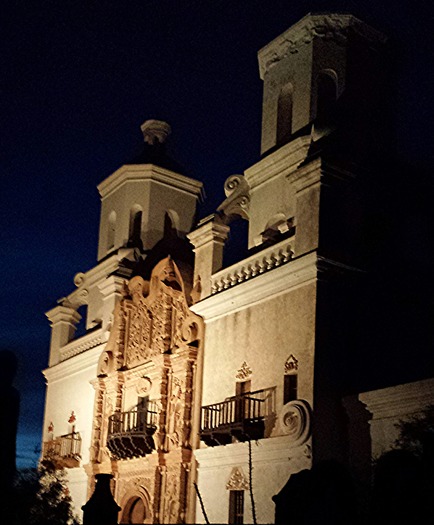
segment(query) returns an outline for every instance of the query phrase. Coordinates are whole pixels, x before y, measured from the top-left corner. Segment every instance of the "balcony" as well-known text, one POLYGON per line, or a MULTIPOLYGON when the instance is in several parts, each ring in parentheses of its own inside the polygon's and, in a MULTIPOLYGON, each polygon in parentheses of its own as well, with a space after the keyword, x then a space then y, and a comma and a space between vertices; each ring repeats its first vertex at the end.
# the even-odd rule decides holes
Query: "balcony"
POLYGON ((227 444, 232 442, 234 438, 239 441, 256 440, 265 437, 265 429, 273 425, 276 417, 275 400, 275 387, 261 390, 227 398, 222 402, 202 407, 201 429, 200 434, 203 441, 210 446, 227 444))
POLYGON ((51 440, 44 442, 43 447, 43 459, 52 459, 56 465, 57 468, 73 468, 79 466, 81 458, 81 448, 82 440, 80 434, 75 432, 54 438, 51 440))
POLYGON ((124 412, 118 412, 109 417, 109 423, 107 441, 107 447, 114 457, 118 459, 128 459, 136 457, 142 457, 150 453, 155 449, 153 437, 157 427, 157 405, 153 402, 149 402, 145 408, 136 408, 130 411, 124 412))

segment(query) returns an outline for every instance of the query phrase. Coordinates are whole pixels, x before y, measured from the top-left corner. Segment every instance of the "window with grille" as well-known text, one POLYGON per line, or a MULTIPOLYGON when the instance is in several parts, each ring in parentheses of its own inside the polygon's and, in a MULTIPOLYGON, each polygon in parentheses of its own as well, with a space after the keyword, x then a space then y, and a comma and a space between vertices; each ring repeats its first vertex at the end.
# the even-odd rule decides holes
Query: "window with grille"
POLYGON ((229 511, 229 524, 243 524, 244 500, 244 490, 230 490, 229 511))

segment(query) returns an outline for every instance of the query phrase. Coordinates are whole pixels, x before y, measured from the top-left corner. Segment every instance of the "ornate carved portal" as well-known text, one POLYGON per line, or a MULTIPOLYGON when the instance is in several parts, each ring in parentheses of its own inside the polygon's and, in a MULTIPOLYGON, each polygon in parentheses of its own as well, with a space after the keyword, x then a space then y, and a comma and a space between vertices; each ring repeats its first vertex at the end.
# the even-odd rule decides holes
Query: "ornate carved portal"
POLYGON ((132 516, 143 518, 143 523, 183 523, 188 519, 190 486, 190 474, 195 467, 192 460, 193 436, 198 436, 199 422, 195 420, 193 408, 196 363, 203 331, 202 319, 189 309, 182 278, 177 266, 169 257, 161 261, 154 267, 149 283, 139 276, 133 277, 125 288, 124 296, 115 309, 110 338, 98 364, 98 376, 93 383, 97 391, 94 418, 91 460, 88 470, 90 477, 99 472, 115 473, 115 497, 124 507, 121 516, 122 524, 132 516), (139 446, 146 440, 148 447, 139 446))

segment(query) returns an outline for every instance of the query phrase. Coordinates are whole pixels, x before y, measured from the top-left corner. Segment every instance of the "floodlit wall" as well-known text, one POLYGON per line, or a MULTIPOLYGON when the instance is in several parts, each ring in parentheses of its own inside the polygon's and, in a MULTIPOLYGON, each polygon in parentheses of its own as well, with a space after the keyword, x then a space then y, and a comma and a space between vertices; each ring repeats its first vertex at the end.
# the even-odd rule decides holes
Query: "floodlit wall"
MULTIPOLYGON (((266 427, 264 439, 252 441, 253 487, 258 524, 274 522, 275 505, 271 497, 280 492, 291 474, 311 466, 311 445, 308 429, 303 439, 295 440, 284 421, 284 384, 285 370, 295 367, 298 377, 297 399, 303 399, 313 406, 313 378, 315 335, 316 275, 315 257, 308 256, 302 261, 293 261, 224 292, 214 295, 195 305, 194 310, 204 316, 206 325, 205 333, 202 406, 221 402, 235 394, 236 382, 242 378, 250 380, 250 392, 276 386, 276 417, 270 429, 266 427), (246 307, 240 306, 244 296, 246 307)), ((210 522, 228 522, 230 488, 244 489, 244 522, 252 522, 249 482, 249 461, 248 442, 235 442, 225 445, 208 446, 203 442, 195 454, 198 464, 198 485, 210 522), (243 475, 232 482, 235 469, 239 469, 243 475)), ((205 522, 199 505, 196 510, 196 521, 205 522)), ((303 424, 305 431, 310 424, 308 416, 303 424)))
POLYGON ((44 371, 47 381, 47 388, 43 435, 43 442, 72 432, 72 425, 81 436, 81 458, 78 467, 66 469, 67 473, 68 484, 76 513, 81 514, 80 507, 86 503, 88 482, 83 466, 89 462, 89 451, 91 440, 95 392, 91 382, 96 376, 97 364, 101 350, 100 346, 70 359, 44 371), (74 423, 68 423, 73 411, 75 419, 74 423), (54 431, 49 432, 51 424, 54 431))

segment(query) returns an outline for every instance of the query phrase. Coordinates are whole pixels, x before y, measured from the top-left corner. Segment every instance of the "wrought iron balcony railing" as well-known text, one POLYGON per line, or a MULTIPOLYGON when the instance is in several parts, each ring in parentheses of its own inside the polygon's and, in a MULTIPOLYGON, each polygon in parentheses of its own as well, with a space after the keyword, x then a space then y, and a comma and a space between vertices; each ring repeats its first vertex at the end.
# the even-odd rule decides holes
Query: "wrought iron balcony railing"
POLYGON ((275 387, 259 390, 227 398, 222 402, 202 407, 201 433, 201 437, 208 445, 223 444, 231 443, 233 437, 239 440, 254 439, 259 439, 264 437, 265 425, 268 420, 274 420, 276 415, 275 402, 275 387))
POLYGON ((43 443, 43 458, 52 459, 59 468, 69 468, 78 467, 80 462, 82 441, 80 434, 77 431, 51 439, 43 443))
POLYGON ((154 442, 152 437, 156 430, 158 413, 156 404, 153 402, 148 402, 147 406, 124 412, 117 412, 110 416, 108 429, 107 446, 113 456, 119 459, 125 459, 135 457, 140 457, 150 453, 154 450, 154 442))

